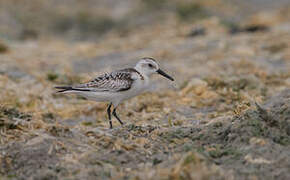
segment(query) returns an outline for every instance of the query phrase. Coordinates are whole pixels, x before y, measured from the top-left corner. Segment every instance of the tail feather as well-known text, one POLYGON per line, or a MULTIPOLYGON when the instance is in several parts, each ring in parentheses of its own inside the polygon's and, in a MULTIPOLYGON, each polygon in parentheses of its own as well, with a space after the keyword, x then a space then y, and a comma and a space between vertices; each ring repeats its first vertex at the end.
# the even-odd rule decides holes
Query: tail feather
POLYGON ((70 86, 58 86, 53 88, 60 89, 60 90, 56 92, 59 93, 60 93, 74 89, 70 86))
POLYGON ((57 91, 57 93, 60 93, 68 91, 89 91, 91 90, 87 89, 74 88, 71 86, 57 86, 54 88, 59 89, 61 90, 57 91))

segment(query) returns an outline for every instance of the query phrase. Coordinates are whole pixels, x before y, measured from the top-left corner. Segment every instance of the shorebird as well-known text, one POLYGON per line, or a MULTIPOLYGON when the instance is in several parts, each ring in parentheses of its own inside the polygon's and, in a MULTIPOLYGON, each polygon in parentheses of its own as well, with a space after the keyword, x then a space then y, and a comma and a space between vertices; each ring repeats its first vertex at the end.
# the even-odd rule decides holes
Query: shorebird
POLYGON ((174 79, 166 73, 160 69, 158 63, 152 58, 147 57, 140 59, 134 68, 130 68, 114 71, 110 73, 105 73, 97 77, 86 83, 70 86, 58 86, 54 88, 60 89, 57 93, 71 93, 79 95, 91 100, 99 102, 109 102, 107 109, 107 113, 109 121, 110 126, 111 130, 113 127, 112 123, 111 114, 118 120, 121 125, 123 125, 123 123, 117 114, 116 110, 119 104, 128 99, 138 95, 144 92, 149 87, 150 83, 150 76, 157 73, 167 78, 172 81, 174 81, 174 79), (114 106, 112 112, 111 109, 112 105, 114 106))

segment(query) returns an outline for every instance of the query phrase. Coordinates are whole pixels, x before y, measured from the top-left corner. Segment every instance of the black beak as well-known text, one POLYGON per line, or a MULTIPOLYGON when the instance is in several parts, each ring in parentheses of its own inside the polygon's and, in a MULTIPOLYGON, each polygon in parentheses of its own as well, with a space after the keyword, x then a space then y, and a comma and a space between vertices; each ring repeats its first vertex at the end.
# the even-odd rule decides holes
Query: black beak
POLYGON ((165 77, 171 80, 172 81, 174 81, 174 79, 170 76, 160 69, 159 68, 156 72, 165 77))

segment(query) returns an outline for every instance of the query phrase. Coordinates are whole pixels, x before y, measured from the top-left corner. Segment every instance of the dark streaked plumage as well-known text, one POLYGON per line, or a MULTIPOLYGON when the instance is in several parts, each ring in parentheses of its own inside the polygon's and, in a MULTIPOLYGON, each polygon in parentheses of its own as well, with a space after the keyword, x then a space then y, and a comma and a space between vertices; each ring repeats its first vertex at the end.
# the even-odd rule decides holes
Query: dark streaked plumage
POLYGON ((133 68, 129 68, 127 69, 120 70, 110 73, 106 73, 100 76, 99 76, 92 80, 86 83, 73 86, 63 86, 57 87, 55 88, 61 89, 63 89, 58 92, 64 92, 69 90, 76 91, 91 91, 104 92, 104 91, 115 92, 124 91, 129 90, 135 80, 132 77, 132 73, 136 73, 141 77, 139 78, 143 79, 143 77, 138 71, 133 68))

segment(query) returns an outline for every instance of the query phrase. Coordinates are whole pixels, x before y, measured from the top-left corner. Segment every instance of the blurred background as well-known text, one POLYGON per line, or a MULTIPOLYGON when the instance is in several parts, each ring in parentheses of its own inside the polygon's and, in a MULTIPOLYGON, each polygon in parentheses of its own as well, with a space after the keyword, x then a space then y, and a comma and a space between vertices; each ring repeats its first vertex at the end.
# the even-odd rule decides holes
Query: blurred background
POLYGON ((290 165, 290 100, 290 0, 0 0, 0 178, 17 179, 132 179, 140 180, 161 179, 290 179, 289 169, 290 165), (107 104, 87 101, 80 97, 55 94, 54 86, 86 82, 100 73, 132 66, 143 56, 154 57, 165 71, 176 79, 172 84, 164 78, 154 75, 154 82, 151 88, 152 93, 146 93, 125 102, 118 108, 120 117, 127 123, 122 127, 113 120, 115 129, 109 131, 106 110, 107 104))
MULTIPOLYGON (((1 60, 14 61, 18 58, 10 58, 14 55, 20 56, 21 63, 26 64, 39 64, 43 70, 48 73, 62 74, 66 71, 70 71, 80 75, 87 73, 96 72, 108 67, 114 69, 120 66, 133 66, 139 57, 150 56, 160 60, 163 65, 178 76, 182 74, 188 78, 195 76, 203 77, 209 74, 208 67, 204 66, 196 67, 204 62, 219 63, 217 59, 233 57, 236 52, 238 56, 254 55, 258 51, 254 48, 260 48, 267 51, 277 51, 287 49, 288 45, 289 19, 289 0, 248 0, 244 1, 232 0, 128 0, 121 1, 107 0, 99 0, 95 1, 87 0, 80 1, 70 0, 25 0, 21 1, 13 0, 0 0, 0 53, 8 55, 1 58, 1 60), (261 37, 262 33, 279 32, 284 32, 278 36, 280 42, 274 43, 270 38, 256 47, 248 41, 261 37), (254 47, 248 47, 249 42, 254 47), (45 67, 40 64, 48 64, 45 67), (196 68, 193 72, 192 66, 196 68), (167 61, 171 63, 162 63, 167 61)), ((286 68, 281 64, 281 60, 266 60, 270 57, 254 57, 262 64, 276 63, 276 68, 286 68)), ((33 73, 32 65, 26 70, 24 65, 21 71, 33 73)), ((266 53, 261 53, 261 56, 266 56, 266 53)), ((2 66, 2 70, 7 68, 2 66)), ((15 70, 19 68, 11 67, 15 70)))
POLYGON ((195 0, 126 0, 122 1, 106 0, 85 0, 81 1, 69 0, 51 0, 47 1, 41 0, 25 0, 21 1, 13 0, 9 1, 1 0, 0 5, 1 10, 0 19, 0 28, 1 38, 12 40, 23 40, 45 38, 62 38, 70 40, 90 40, 94 41, 102 39, 105 34, 112 33, 116 33, 123 36, 129 36, 131 31, 138 31, 147 26, 153 26, 171 23, 178 23, 171 28, 179 28, 184 24, 194 24, 201 20, 216 17, 220 23, 229 28, 233 28, 241 25, 244 23, 251 23, 270 26, 280 22, 289 20, 289 1, 285 0, 247 0, 243 1, 235 0, 207 0, 203 1, 195 0), (254 19, 252 15, 258 15, 254 19))

